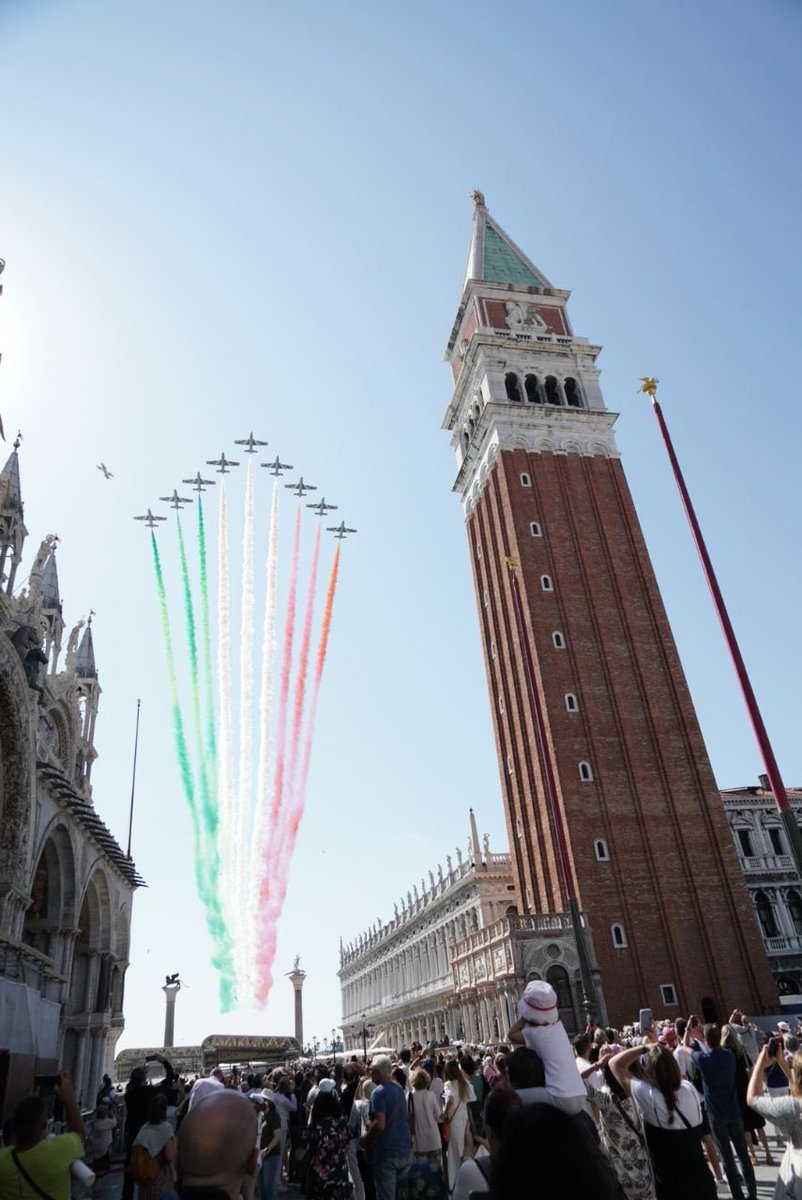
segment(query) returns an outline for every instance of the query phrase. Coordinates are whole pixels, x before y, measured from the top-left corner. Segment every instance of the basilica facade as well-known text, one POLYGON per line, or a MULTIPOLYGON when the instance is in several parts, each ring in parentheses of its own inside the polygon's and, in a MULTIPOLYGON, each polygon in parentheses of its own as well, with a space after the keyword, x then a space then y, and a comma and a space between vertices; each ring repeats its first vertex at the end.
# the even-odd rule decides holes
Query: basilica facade
POLYGON ((123 985, 128 962, 133 892, 142 883, 129 856, 123 852, 96 812, 92 787, 96 722, 101 692, 96 668, 91 621, 79 621, 66 639, 57 571, 57 539, 49 535, 42 541, 24 577, 22 567, 26 539, 17 442, 0 475, 0 1112, 4 1119, 30 1087, 33 1073, 65 1067, 71 1073, 80 1102, 92 1105, 102 1074, 113 1065, 115 1045, 123 1028, 123 985))

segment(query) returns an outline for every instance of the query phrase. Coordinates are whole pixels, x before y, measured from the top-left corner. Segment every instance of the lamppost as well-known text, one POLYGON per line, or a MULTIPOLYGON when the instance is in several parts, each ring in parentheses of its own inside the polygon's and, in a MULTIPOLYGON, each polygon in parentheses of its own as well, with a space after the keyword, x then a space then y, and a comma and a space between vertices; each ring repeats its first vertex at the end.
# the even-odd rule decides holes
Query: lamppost
POLYGON ((366 1024, 366 1014, 362 1014, 361 1019, 362 1027, 358 1035, 362 1037, 363 1043, 363 1058, 366 1063, 367 1061, 367 1041, 368 1035, 372 1033, 374 1029, 373 1024, 366 1024))
POLYGON ((336 1065, 336 1061, 337 1043, 336 1028, 332 1028, 331 1035, 331 1047, 332 1051, 333 1061, 336 1065))
POLYGON ((320 1043, 316 1036, 317 1035, 313 1035, 311 1047, 312 1046, 313 1060, 317 1060, 317 1053, 320 1046, 320 1043))

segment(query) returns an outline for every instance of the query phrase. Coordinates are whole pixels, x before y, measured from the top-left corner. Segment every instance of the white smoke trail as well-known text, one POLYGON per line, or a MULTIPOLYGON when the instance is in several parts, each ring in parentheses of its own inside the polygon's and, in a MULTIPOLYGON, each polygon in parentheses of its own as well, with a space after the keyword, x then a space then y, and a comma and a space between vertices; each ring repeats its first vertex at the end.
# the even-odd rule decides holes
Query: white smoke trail
POLYGON ((246 974, 249 998, 255 995, 257 962, 259 950, 259 883, 268 828, 268 816, 270 809, 270 782, 272 771, 271 731, 274 699, 273 680, 276 646, 277 554, 278 486, 277 481, 273 488, 267 549, 265 611, 264 615, 260 699, 260 744, 253 833, 252 832, 249 878, 251 889, 247 911, 247 935, 246 974))
POLYGON ((217 665, 219 702, 218 763, 219 840, 221 875, 221 892, 225 922, 229 930, 233 931, 236 906, 232 885, 234 851, 232 821, 232 756, 230 646, 230 610, 229 565, 225 489, 224 480, 221 478, 218 524, 218 632, 217 665))
POLYGON ((239 673, 239 770, 234 802, 236 811, 231 815, 234 822, 234 887, 235 903, 233 912, 235 953, 238 980, 244 980, 247 973, 247 897, 248 893, 247 848, 252 834, 253 820, 252 792, 253 690, 254 606, 254 512, 252 456, 249 456, 246 485, 243 548, 239 673))

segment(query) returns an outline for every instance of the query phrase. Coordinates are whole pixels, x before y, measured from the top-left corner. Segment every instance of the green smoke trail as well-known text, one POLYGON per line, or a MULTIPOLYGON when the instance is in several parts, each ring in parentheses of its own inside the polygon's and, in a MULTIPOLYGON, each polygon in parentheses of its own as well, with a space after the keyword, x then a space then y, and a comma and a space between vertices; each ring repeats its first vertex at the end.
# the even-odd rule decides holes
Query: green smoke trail
POLYGON ((235 992, 235 979, 230 938, 224 919, 216 886, 209 886, 208 879, 218 880, 219 876, 219 860, 215 851, 208 865, 209 875, 205 869, 204 856, 201 849, 201 832, 193 778, 187 747, 183 717, 178 691, 167 598, 159 552, 154 533, 151 538, 163 633, 176 748, 182 784, 190 811, 193 836, 197 889, 205 908, 207 924, 213 941, 213 962, 220 975, 220 1000, 222 1011, 228 1011, 233 1007, 235 992))
POLYGON ((216 743, 214 709, 212 656, 206 542, 202 498, 199 492, 198 497, 198 532, 201 622, 203 645, 203 664, 205 688, 207 757, 208 764, 207 777, 214 782, 212 786, 216 786, 216 743))
MULTIPOLYGON (((192 695, 193 713, 200 766, 198 772, 201 795, 201 813, 204 825, 203 832, 206 842, 215 842, 217 832, 217 811, 209 788, 209 768, 202 730, 200 677, 194 609, 186 549, 180 516, 177 516, 177 526, 180 562, 182 579, 192 695)), ((208 845, 206 851, 206 865, 208 870, 208 845)))

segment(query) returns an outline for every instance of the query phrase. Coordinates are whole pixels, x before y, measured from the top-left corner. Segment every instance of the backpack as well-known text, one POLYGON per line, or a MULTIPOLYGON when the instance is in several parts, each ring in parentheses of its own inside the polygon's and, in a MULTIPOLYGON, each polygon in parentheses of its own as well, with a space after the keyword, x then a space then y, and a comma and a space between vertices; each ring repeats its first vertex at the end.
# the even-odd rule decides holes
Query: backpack
POLYGON ((130 1164, 131 1177, 137 1185, 150 1185, 158 1178, 160 1171, 160 1160, 152 1156, 144 1145, 135 1144, 132 1149, 130 1164))

